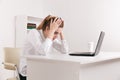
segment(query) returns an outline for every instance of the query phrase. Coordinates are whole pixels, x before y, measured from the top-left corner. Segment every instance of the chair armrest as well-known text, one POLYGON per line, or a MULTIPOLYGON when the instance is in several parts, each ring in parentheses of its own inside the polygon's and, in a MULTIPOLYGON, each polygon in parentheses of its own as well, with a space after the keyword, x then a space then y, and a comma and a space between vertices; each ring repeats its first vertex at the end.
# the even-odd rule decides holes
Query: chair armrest
POLYGON ((5 69, 14 70, 16 70, 15 66, 16 68, 16 64, 3 62, 2 64, 3 64, 5 69))

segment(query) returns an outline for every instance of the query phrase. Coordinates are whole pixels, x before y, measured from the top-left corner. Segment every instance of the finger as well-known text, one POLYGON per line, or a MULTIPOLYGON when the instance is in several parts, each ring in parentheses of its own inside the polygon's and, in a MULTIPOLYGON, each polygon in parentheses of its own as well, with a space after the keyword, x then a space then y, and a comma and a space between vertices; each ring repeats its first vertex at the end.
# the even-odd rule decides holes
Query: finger
POLYGON ((58 19, 58 18, 57 16, 54 20, 55 23, 58 19))
POLYGON ((61 20, 61 25, 63 23, 64 25, 64 20, 62 18, 61 20))
POLYGON ((63 23, 65 21, 61 18, 60 18, 63 23))
POLYGON ((52 18, 50 21, 50 24, 52 24, 53 20, 52 18))
POLYGON ((61 22, 64 22, 64 20, 60 17, 61 22))
POLYGON ((62 21, 60 18, 56 21, 59 26, 62 22, 62 21))

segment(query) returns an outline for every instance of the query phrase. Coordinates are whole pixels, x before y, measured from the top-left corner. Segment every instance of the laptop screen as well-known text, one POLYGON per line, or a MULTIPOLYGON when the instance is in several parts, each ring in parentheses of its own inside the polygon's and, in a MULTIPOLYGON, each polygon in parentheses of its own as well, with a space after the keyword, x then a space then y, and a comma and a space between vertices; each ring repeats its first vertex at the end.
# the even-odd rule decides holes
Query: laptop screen
POLYGON ((95 51, 95 55, 97 55, 99 52, 100 51, 103 40, 105 33, 106 32, 101 31, 98 41, 96 47, 95 51))

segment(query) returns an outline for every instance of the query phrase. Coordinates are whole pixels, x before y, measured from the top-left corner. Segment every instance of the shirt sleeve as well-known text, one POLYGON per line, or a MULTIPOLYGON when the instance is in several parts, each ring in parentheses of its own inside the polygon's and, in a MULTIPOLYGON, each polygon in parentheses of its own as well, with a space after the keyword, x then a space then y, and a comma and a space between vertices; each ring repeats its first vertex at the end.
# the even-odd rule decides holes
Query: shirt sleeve
POLYGON ((52 44, 52 40, 48 38, 47 38, 44 40, 42 40, 42 36, 41 38, 40 33, 39 34, 37 30, 31 30, 26 37, 26 40, 24 48, 25 52, 24 50, 22 55, 21 53, 20 65, 19 69, 19 73, 23 76, 27 76, 27 65, 26 58, 22 56, 25 55, 33 54, 36 55, 48 55, 50 48, 52 44))
POLYGON ((67 54, 69 52, 68 47, 67 41, 65 40, 61 40, 60 42, 57 38, 53 43, 53 47, 57 50, 64 54, 67 54))
POLYGON ((43 42, 40 35, 37 31, 35 32, 33 32, 29 33, 28 38, 30 43, 31 43, 35 50, 36 54, 43 55, 47 55, 52 44, 52 40, 48 38, 46 38, 43 42))

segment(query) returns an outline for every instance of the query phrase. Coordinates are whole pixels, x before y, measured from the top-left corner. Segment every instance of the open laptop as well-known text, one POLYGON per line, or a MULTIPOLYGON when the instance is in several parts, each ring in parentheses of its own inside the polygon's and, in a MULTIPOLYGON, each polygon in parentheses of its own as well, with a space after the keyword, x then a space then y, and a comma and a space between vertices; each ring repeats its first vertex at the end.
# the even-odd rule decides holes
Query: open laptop
POLYGON ((97 55, 100 51, 100 50, 103 40, 105 33, 106 32, 101 31, 97 44, 94 52, 79 52, 69 53, 69 55, 74 56, 93 56, 97 55))

